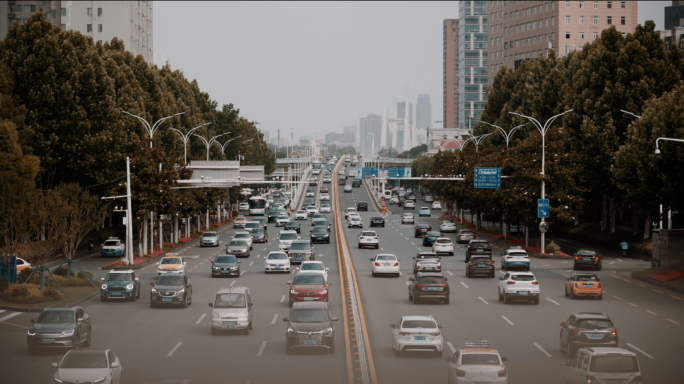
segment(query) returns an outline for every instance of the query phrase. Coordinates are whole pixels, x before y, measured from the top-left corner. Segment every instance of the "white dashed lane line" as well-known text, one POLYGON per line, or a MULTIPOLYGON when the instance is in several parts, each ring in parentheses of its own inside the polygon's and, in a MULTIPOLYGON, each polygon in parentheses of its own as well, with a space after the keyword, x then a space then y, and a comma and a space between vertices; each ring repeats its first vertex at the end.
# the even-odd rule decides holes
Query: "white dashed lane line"
POLYGON ((488 305, 490 304, 486 301, 486 300, 481 297, 478 297, 482 302, 488 305))
POLYGON ((1 318, 0 317, 0 322, 3 322, 10 319, 23 313, 24 312, 14 312, 14 313, 7 315, 1 318))
POLYGON ((263 353, 266 345, 267 343, 267 341, 263 341, 259 350, 257 356, 262 356, 263 353))
POLYGON ((281 302, 281 303, 285 301, 286 297, 286 295, 282 295, 280 302, 281 302))
POLYGON ((234 280, 229 286, 233 286, 236 282, 238 280, 234 280))
POLYGON ((252 262, 248 265, 251 266, 255 263, 253 262, 252 262))
POLYGON ((465 288, 469 288, 464 282, 460 282, 465 288))
POLYGON ((241 275, 242 275, 247 271, 241 271, 241 275))
POLYGON ((448 274, 453 276, 453 273, 449 272, 451 271, 446 271, 447 274, 448 272, 448 274))
POLYGON ((514 323, 507 318, 508 317, 502 315, 501 317, 507 322, 511 325, 514 325, 514 323))
POLYGON ((171 357, 174 353, 180 346, 182 343, 183 342, 178 342, 174 348, 167 354, 167 357, 171 357))
POLYGON ((207 314, 202 314, 202 316, 197 320, 196 324, 199 324, 201 321, 206 315, 207 314))
POLYGON ((559 305, 561 304, 549 298, 546 298, 547 300, 557 305, 559 305))
POLYGON ((275 324, 278 317, 278 314, 275 314, 271 322, 271 325, 274 325, 275 324))
POLYGON ((534 345, 543 353, 548 357, 552 357, 553 356, 549 353, 537 343, 535 342, 532 344, 534 345))
POLYGON ((451 342, 447 342, 448 347, 451 349, 453 355, 456 351, 456 350, 452 344, 451 342))

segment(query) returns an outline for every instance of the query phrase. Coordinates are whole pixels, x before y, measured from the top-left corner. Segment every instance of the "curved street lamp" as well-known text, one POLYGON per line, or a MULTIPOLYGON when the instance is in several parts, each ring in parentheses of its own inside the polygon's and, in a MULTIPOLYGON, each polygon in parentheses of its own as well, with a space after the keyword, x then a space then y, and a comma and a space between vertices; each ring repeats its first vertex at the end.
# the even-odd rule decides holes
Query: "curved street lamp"
POLYGON ((512 136, 517 130, 523 127, 528 124, 526 124, 520 125, 515 127, 510 130, 510 132, 506 133, 504 129, 500 127, 493 124, 491 124, 481 120, 478 121, 480 122, 498 129, 499 131, 503 136, 505 138, 507 147, 509 146, 509 143, 512 136))
POLYGON ((150 148, 152 148, 152 142, 153 136, 156 131, 163 122, 164 121, 173 117, 181 115, 185 113, 185 112, 178 113, 170 116, 165 117, 160 119, 151 126, 145 119, 139 116, 130 113, 125 111, 121 111, 122 113, 136 118, 142 123, 144 127, 147 131, 150 139, 150 148))
POLYGON ((202 136, 194 134, 193 135, 200 138, 204 143, 206 147, 207 151, 207 162, 209 159, 210 148, 213 143, 218 143, 216 140, 217 138, 231 133, 229 132, 215 136, 208 140, 202 136))
POLYGON ((184 134, 179 130, 175 128, 169 128, 178 134, 181 139, 184 143, 184 163, 187 167, 187 143, 190 137, 195 130, 202 127, 213 123, 209 122, 201 125, 197 127, 193 128, 186 133, 188 134, 184 134))
POLYGON ((489 133, 478 136, 473 136, 464 141, 462 145, 460 147, 461 152, 465 146, 468 142, 472 140, 476 146, 476 151, 479 151, 479 143, 485 138, 489 136, 495 134, 493 133, 489 133))
POLYGON ((231 139, 227 140, 224 144, 221 144, 222 150, 222 152, 225 152, 225 148, 227 147, 227 144, 234 140, 238 139, 238 138, 242 137, 241 135, 231 139))

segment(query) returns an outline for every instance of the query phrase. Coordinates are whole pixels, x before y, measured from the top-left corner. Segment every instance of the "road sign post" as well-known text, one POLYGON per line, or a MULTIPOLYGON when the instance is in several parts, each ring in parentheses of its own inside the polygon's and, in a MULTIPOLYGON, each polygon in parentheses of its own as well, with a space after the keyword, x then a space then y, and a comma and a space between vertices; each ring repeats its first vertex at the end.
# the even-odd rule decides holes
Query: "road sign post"
POLYGON ((550 206, 549 199, 538 199, 538 218, 549 218, 550 216, 550 206))
POLYGON ((474 188, 479 189, 496 189, 500 188, 501 184, 501 168, 494 168, 476 167, 474 174, 474 188))

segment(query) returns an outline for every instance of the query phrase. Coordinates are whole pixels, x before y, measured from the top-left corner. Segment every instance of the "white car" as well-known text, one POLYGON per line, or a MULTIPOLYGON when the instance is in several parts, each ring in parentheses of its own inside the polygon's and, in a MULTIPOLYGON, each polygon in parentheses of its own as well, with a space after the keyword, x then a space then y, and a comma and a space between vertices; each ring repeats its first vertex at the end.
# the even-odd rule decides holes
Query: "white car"
POLYGON ((349 214, 349 213, 353 213, 357 212, 356 208, 352 207, 347 207, 345 211, 345 219, 347 219, 349 214))
POLYGON ((393 254, 379 254, 369 260, 373 261, 371 265, 372 276, 374 277, 380 274, 392 274, 399 278, 400 274, 400 266, 399 259, 393 254))
POLYGON ((535 304, 539 304, 540 288, 539 283, 534 275, 529 272, 507 272, 504 276, 499 278, 498 291, 499 300, 506 304, 514 300, 521 300, 530 301, 535 304))
POLYGON ((245 202, 240 202, 238 206, 238 209, 242 211, 245 210, 249 210, 249 203, 245 202))
POLYGON ((449 254, 447 255, 454 256, 454 248, 451 239, 447 238, 438 238, 433 244, 432 251, 437 254, 444 253, 449 254))
POLYGON ((363 228, 363 220, 359 217, 350 217, 348 220, 347 225, 348 223, 348 228, 356 227, 363 228))
POLYGON ((487 341, 482 341, 478 342, 466 342, 465 348, 459 349, 452 356, 445 359, 449 362, 448 383, 468 384, 481 382, 495 384, 508 384, 508 379, 507 370, 504 364, 507 358, 501 357, 496 349, 491 348, 491 342, 487 341))
POLYGON ((68 351, 63 357, 59 363, 53 361, 52 366, 56 368, 53 378, 52 383, 88 383, 119 384, 121 380, 122 367, 119 359, 111 350, 99 349, 91 349, 73 349, 68 351))
POLYGON ((331 207, 329 204, 321 204, 319 211, 321 213, 330 213, 332 212, 331 207))
POLYGON ((375 231, 362 231, 358 238, 358 248, 362 248, 366 246, 371 246, 378 250, 379 246, 379 237, 375 231))
POLYGON ((453 222, 447 221, 443 221, 440 225, 440 232, 444 233, 449 232, 455 232, 457 231, 457 227, 456 226, 453 222))
POLYGON ((310 191, 307 191, 305 197, 313 197, 315 196, 314 192, 310 191))
POLYGON ((430 208, 428 207, 421 207, 419 211, 419 217, 426 216, 430 216, 431 214, 430 208))
POLYGON ((392 348, 395 352, 395 356, 400 356, 402 352, 409 351, 417 351, 432 352, 438 357, 442 356, 443 344, 443 338, 440 329, 442 325, 437 323, 435 319, 431 316, 403 316, 397 324, 389 324, 392 329, 392 348))
POLYGON ((312 216, 316 214, 318 214, 318 208, 315 206, 308 206, 306 207, 306 211, 308 215, 308 216, 312 216))
POLYGON ((249 232, 245 232, 239 231, 241 232, 236 232, 231 239, 232 240, 242 240, 247 241, 251 251, 253 248, 253 238, 249 232))
POLYGON ((404 209, 410 209, 415 210, 415 202, 411 200, 406 200, 404 203, 404 209))
POLYGON ((531 263, 529 256, 525 250, 518 246, 519 247, 513 247, 505 251, 506 252, 502 255, 501 264, 501 269, 504 270, 515 268, 521 268, 526 271, 530 271, 531 263))
POLYGON ((326 183, 330 183, 332 182, 332 178, 330 177, 324 177, 323 182, 326 183))
POLYGON ((345 184, 344 191, 345 193, 349 192, 353 192, 353 189, 351 185, 347 184, 346 186, 345 184))
POLYGON ((433 202, 434 200, 435 199, 431 196, 429 195, 427 196, 426 196, 424 200, 426 201, 424 202, 433 202))
POLYGON ((435 201, 434 203, 433 201, 432 208, 434 210, 440 210, 442 209, 441 204, 440 202, 435 201))
POLYGON ((401 224, 415 224, 415 218, 413 213, 406 213, 402 214, 401 224))
POLYGON ((389 204, 398 204, 399 200, 397 196, 392 196, 389 200, 389 204))
POLYGON ((303 261, 300 266, 296 270, 296 272, 304 271, 308 272, 319 273, 323 276, 327 283, 327 279, 329 268, 326 268, 322 261, 315 261, 303 261))
POLYGON ((361 217, 359 213, 357 212, 349 212, 351 213, 347 216, 347 220, 351 219, 352 218, 357 218, 361 219, 361 217))
POLYGON ((330 201, 330 195, 327 193, 321 193, 319 197, 319 200, 322 201, 330 201))
POLYGON ((277 217, 276 222, 276 227, 281 227, 286 225, 290 220, 289 216, 285 215, 281 215, 277 217))
POLYGON ((304 220, 308 218, 308 214, 306 210, 298 210, 295 214, 295 220, 304 220))
POLYGON ((118 237, 109 237, 102 245, 100 252, 100 257, 111 256, 115 256, 122 257, 126 254, 124 253, 125 249, 125 244, 118 239, 118 237))
POLYGON ((280 251, 274 251, 269 253, 265 259, 265 272, 290 272, 290 261, 288 256, 286 252, 280 251))
POLYGON ((297 240, 300 238, 296 231, 292 230, 286 231, 281 231, 278 237, 279 243, 279 250, 289 252, 292 241, 297 240))

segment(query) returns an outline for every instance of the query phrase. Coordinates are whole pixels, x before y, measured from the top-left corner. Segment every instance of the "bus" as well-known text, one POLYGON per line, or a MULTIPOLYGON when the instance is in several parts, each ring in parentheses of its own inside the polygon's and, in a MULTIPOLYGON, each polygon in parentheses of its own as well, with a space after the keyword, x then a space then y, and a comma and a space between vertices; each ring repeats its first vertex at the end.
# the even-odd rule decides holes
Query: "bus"
POLYGON ((266 214, 267 209, 269 205, 267 201, 264 197, 260 196, 254 196, 249 198, 249 216, 262 216, 266 214))
POLYGON ((322 170, 322 162, 320 161, 314 161, 312 164, 312 174, 320 174, 322 170))

